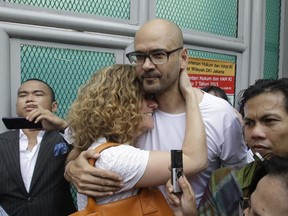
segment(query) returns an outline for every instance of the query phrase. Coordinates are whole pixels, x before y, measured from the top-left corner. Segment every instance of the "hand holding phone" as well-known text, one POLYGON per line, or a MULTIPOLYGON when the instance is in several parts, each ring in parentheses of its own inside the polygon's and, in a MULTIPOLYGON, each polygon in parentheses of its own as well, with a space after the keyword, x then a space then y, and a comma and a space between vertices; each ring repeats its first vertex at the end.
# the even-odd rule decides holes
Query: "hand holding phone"
POLYGON ((174 193, 178 193, 182 192, 182 191, 178 183, 178 179, 183 175, 183 165, 182 150, 171 150, 171 180, 173 188, 174 193))
POLYGON ((41 129, 43 128, 41 122, 35 123, 33 121, 31 122, 25 118, 23 117, 3 117, 2 120, 5 125, 7 129, 28 129, 26 128, 33 129, 41 129))

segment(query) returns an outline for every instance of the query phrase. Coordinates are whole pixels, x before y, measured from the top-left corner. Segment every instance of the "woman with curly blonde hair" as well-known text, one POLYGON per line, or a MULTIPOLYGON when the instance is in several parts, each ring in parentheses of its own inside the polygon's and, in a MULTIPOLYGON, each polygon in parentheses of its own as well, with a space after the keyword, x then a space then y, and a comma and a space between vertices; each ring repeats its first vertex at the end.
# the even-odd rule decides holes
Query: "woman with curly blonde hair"
POLYGON ((136 139, 134 132, 139 128, 142 121, 142 117, 139 111, 142 105, 143 93, 141 85, 137 79, 136 74, 133 67, 129 65, 113 65, 105 68, 95 73, 87 83, 79 90, 77 100, 73 103, 68 116, 69 127, 74 131, 72 135, 74 142, 74 146, 82 150, 86 150, 97 138, 105 137, 109 142, 126 143, 133 143, 136 139))
MULTIPOLYGON (((72 105, 68 115, 68 121, 73 137, 75 147, 84 150, 90 148, 94 148, 106 142, 116 142, 122 144, 117 146, 108 148, 101 152, 100 158, 96 161, 95 166, 99 168, 111 171, 121 176, 125 185, 121 190, 110 196, 100 197, 95 198, 98 204, 102 204, 126 198, 136 194, 139 187, 157 186, 165 183, 170 177, 170 172, 168 168, 171 161, 170 152, 152 151, 143 150, 133 147, 139 135, 154 127, 153 110, 157 108, 157 103, 151 98, 145 97, 140 84, 137 79, 134 67, 130 65, 119 65, 121 64, 107 67, 95 73, 89 81, 79 90, 77 99, 72 105)), ((184 174, 191 175, 204 169, 207 167, 207 151, 205 130, 199 109, 197 99, 186 72, 182 72, 179 77, 180 81, 180 89, 186 102, 186 131, 182 149, 183 154, 184 174), (204 155, 201 159, 194 160, 198 154, 204 155)), ((78 210, 84 209, 87 203, 87 196, 77 193, 78 210)))

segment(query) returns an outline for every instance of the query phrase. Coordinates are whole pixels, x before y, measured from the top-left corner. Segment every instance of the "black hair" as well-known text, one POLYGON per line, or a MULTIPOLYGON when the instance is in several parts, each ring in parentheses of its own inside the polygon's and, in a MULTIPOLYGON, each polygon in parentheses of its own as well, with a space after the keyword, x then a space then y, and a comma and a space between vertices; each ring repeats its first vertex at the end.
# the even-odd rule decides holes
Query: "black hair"
POLYGON ((264 156, 264 161, 260 162, 258 160, 256 170, 253 177, 249 190, 249 197, 254 192, 256 188, 258 183, 264 176, 268 175, 272 177, 276 177, 281 181, 285 183, 287 190, 288 188, 288 156, 278 156, 273 154, 269 154, 264 156))
POLYGON ((51 96, 52 102, 55 102, 56 100, 55 93, 51 86, 47 83, 44 81, 40 79, 35 78, 31 78, 29 79, 28 79, 23 82, 22 83, 22 84, 27 82, 30 81, 38 81, 46 85, 48 88, 50 92, 51 96))
POLYGON ((203 88, 200 89, 208 93, 212 91, 214 91, 218 97, 219 97, 225 100, 230 103, 228 99, 228 97, 226 93, 222 88, 215 86, 207 86, 203 88))
POLYGON ((239 107, 239 112, 240 112, 243 117, 244 115, 244 107, 247 101, 250 99, 263 93, 271 92, 275 93, 277 92, 281 92, 284 96, 284 104, 286 112, 288 113, 288 78, 281 78, 277 80, 269 79, 260 79, 256 81, 254 85, 249 86, 247 89, 240 91, 237 97, 237 99, 239 107))

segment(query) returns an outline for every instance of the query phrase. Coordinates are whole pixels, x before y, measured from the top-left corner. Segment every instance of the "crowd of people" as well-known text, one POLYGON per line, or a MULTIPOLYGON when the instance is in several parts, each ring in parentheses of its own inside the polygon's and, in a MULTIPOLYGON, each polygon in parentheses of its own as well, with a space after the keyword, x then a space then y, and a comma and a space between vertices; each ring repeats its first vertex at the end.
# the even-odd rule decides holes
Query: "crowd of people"
MULTIPOLYGON (((288 150, 288 135, 287 131, 288 123, 288 78, 282 78, 277 80, 259 80, 240 93, 238 99, 240 103, 240 111, 243 116, 244 127, 243 128, 243 133, 247 144, 255 155, 256 152, 256 160, 244 166, 240 169, 234 169, 230 167, 222 168, 217 170, 211 175, 210 180, 205 190, 205 192, 198 207, 198 215, 242 215, 242 211, 246 210, 247 215, 253 215, 252 210, 248 208, 251 203, 251 192, 254 185, 261 179, 256 175, 257 171, 258 160, 262 164, 272 159, 266 155, 272 154, 283 158, 283 160, 287 160, 288 150)), ((277 202, 270 202, 268 206, 263 202, 256 207, 262 206, 261 211, 270 212, 275 208, 277 202)), ((171 186, 168 182, 167 187, 171 203, 178 205, 179 201, 171 192, 171 186)), ((276 209, 273 215, 287 215, 287 210, 286 205, 277 208, 283 214, 277 214, 276 209)), ((279 204, 281 204, 280 200, 287 201, 287 192, 286 196, 282 196, 274 199, 271 196, 271 200, 279 200, 279 204)), ((186 190, 189 195, 191 201, 193 194, 192 190, 186 190)), ((258 210, 258 215, 272 215, 258 210)), ((191 210, 189 215, 196 215, 191 210)))
POLYGON ((53 114, 58 108, 53 89, 43 80, 33 79, 23 82, 18 90, 16 109, 18 115, 32 121, 42 123, 43 129, 24 129, 9 131, 0 135, 0 213, 8 215, 68 215, 86 207, 88 195, 94 197, 100 205, 135 195, 141 187, 158 186, 173 208, 174 214, 179 216, 194 215, 262 215, 263 211, 270 213, 276 208, 272 215, 285 215, 288 211, 285 204, 287 200, 287 169, 277 169, 287 164, 288 142, 288 79, 268 80, 260 80, 241 92, 238 99, 240 109, 241 119, 231 104, 200 89, 192 88, 186 70, 188 62, 188 53, 183 43, 183 35, 181 30, 176 24, 165 19, 153 19, 144 24, 136 33, 134 41, 134 51, 126 55, 132 65, 121 64, 109 66, 98 71, 79 89, 78 95, 71 108, 65 121, 53 114), (184 175, 178 180, 183 192, 180 196, 173 193, 173 188, 170 181, 170 149, 183 149, 184 175), (271 195, 278 195, 277 202, 269 202, 265 199, 258 199, 267 184, 275 185, 275 190, 271 190, 271 195), (106 142, 120 143, 118 146, 108 148, 99 155, 92 149, 106 142), (74 205, 70 190, 71 183, 77 190, 77 206, 74 205), (96 159, 95 167, 89 164, 88 158, 96 159), (249 150, 258 157, 253 161, 249 150))

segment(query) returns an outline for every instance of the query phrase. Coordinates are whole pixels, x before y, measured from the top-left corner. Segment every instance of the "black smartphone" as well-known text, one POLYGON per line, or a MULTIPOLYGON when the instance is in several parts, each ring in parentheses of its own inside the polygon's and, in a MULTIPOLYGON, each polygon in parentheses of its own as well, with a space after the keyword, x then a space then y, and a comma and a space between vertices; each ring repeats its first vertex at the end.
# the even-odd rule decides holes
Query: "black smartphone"
POLYGON ((182 191, 178 183, 178 179, 183 175, 183 165, 182 150, 171 150, 171 177, 173 188, 174 193, 178 193, 182 192, 182 191))
POLYGON ((41 122, 36 123, 28 121, 26 118, 22 117, 3 117, 2 120, 5 125, 7 129, 39 129, 43 128, 41 122))

